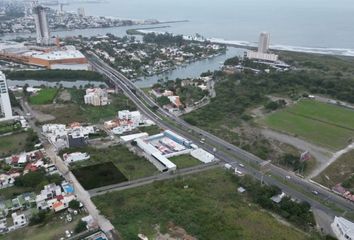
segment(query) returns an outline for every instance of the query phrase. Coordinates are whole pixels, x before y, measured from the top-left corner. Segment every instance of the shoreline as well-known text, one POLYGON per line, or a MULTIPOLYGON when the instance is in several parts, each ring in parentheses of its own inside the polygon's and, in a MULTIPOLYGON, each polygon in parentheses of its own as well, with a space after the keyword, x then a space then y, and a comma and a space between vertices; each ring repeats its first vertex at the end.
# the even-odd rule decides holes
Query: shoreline
MULTIPOLYGON (((189 20, 178 20, 174 21, 162 21, 157 23, 149 24, 143 24, 129 25, 110 27, 84 28, 60 30, 58 29, 51 32, 56 33, 60 32, 64 33, 68 33, 76 31, 82 31, 102 29, 111 29, 128 28, 125 34, 130 35, 139 35, 151 32, 163 34, 164 33, 170 33, 167 31, 148 31, 155 29, 170 28, 170 25, 160 26, 158 25, 189 22, 189 20), (130 34, 126 33, 131 30, 130 34)), ((354 57, 354 48, 313 47, 298 46, 294 46, 281 44, 274 44, 270 45, 270 49, 276 51, 286 51, 303 53, 316 54, 330 55, 339 56, 354 57)), ((232 47, 249 49, 253 49, 257 47, 257 44, 248 41, 236 40, 227 40, 220 38, 216 38, 212 37, 208 38, 197 38, 192 36, 186 35, 182 36, 187 40, 200 41, 198 42, 207 41, 217 44, 221 44, 232 47)), ((3 41, 16 40, 16 38, 25 38, 35 37, 34 34, 36 33, 12 33, 0 35, 0 40, 3 41)), ((181 35, 179 34, 172 34, 175 35, 181 35)))
MULTIPOLYGON (((284 51, 304 53, 313 54, 317 54, 330 55, 339 56, 354 57, 354 49, 346 48, 330 48, 312 47, 292 46, 288 45, 272 44, 269 48, 275 51, 284 51)), ((211 43, 218 44, 226 45, 226 46, 239 48, 252 49, 257 48, 257 44, 252 42, 235 40, 227 40, 219 38, 199 38, 187 35, 183 35, 183 38, 186 40, 201 42, 208 41, 211 43)), ((144 34, 153 32, 158 34, 169 33, 167 32, 154 31, 140 30, 135 30, 141 34, 144 34)), ((172 35, 177 35, 176 33, 172 35)))

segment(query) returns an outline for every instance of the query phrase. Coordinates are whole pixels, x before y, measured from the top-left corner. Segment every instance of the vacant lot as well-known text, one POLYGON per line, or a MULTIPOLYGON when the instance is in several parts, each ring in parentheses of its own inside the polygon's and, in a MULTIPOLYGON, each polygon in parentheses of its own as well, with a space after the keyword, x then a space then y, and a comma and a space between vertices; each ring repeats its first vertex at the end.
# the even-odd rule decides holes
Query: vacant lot
POLYGON ((33 190, 32 188, 28 187, 12 186, 14 187, 3 188, 5 189, 0 189, 0 200, 12 199, 13 198, 23 193, 30 192, 33 190))
POLYGON ((28 134, 26 133, 17 133, 12 135, 1 137, 0 138, 0 157, 3 157, 8 156, 12 154, 19 153, 25 150, 26 140, 28 136, 28 134))
POLYGON ((65 219, 66 212, 61 214, 51 215, 47 218, 49 218, 43 225, 29 226, 20 229, 10 233, 4 235, 0 235, 0 240, 18 240, 22 239, 31 240, 43 240, 56 239, 60 239, 65 237, 65 230, 73 231, 80 219, 84 215, 80 214, 76 216, 73 216, 73 221, 68 223, 65 219))
POLYGON ((200 239, 246 240, 250 239, 265 240, 271 239, 276 240, 295 240, 307 239, 306 235, 280 223, 268 213, 262 210, 255 204, 249 205, 241 195, 237 193, 237 187, 231 175, 220 169, 216 169, 191 176, 149 185, 124 191, 107 194, 93 199, 96 205, 111 221, 120 232, 124 239, 135 239, 138 233, 143 233, 153 240, 156 235, 154 228, 156 224, 160 225, 162 233, 168 232, 168 226, 172 223, 185 229, 187 233, 200 239))
POLYGON ((84 90, 73 89, 69 89, 71 96, 71 101, 67 102, 63 104, 53 104, 42 106, 35 106, 35 110, 54 116, 56 118, 53 122, 58 122, 66 124, 74 122, 79 122, 96 123, 104 120, 108 120, 114 118, 119 110, 135 110, 136 108, 132 102, 128 98, 123 95, 111 95, 110 97, 111 105, 96 107, 84 104, 84 97, 85 93, 84 90))
POLYGON ((282 110, 281 110, 269 116, 265 120, 265 124, 271 128, 288 133, 333 150, 344 148, 354 136, 354 111, 328 104, 308 100, 304 100, 293 106, 282 110))
POLYGON ((127 147, 120 145, 114 146, 104 149, 87 148, 79 149, 70 149, 71 152, 76 151, 86 152, 90 154, 90 159, 86 161, 78 162, 72 165, 72 168, 84 167, 100 163, 111 162, 130 180, 150 176, 157 172, 157 170, 149 161, 142 157, 140 157, 129 151, 127 147))
POLYGON ((46 88, 41 90, 36 94, 34 95, 29 97, 29 102, 34 105, 39 105, 48 104, 52 103, 57 94, 59 90, 55 88, 46 88))
POLYGON ((338 159, 328 167, 318 176, 314 179, 316 181, 326 186, 331 188, 332 187, 339 183, 347 182, 348 184, 348 189, 349 189, 354 192, 354 180, 353 176, 354 170, 354 150, 351 151, 345 154, 338 159))
POLYGON ((186 154, 182 155, 170 158, 169 160, 176 164, 177 168, 179 169, 192 167, 201 164, 201 162, 190 155, 189 154, 186 154))
POLYGON ((145 132, 149 134, 150 135, 155 135, 161 133, 163 130, 159 127, 156 125, 151 125, 153 126, 141 127, 139 129, 141 132, 145 132))
POLYGON ((20 131, 21 129, 21 124, 19 122, 15 122, 9 121, 11 122, 0 123, 0 134, 7 134, 5 133, 20 131))
POLYGON ((78 180, 86 190, 88 190, 100 187, 123 182, 128 179, 117 169, 113 163, 108 162, 106 163, 98 164, 80 168, 74 169, 73 173, 78 180))

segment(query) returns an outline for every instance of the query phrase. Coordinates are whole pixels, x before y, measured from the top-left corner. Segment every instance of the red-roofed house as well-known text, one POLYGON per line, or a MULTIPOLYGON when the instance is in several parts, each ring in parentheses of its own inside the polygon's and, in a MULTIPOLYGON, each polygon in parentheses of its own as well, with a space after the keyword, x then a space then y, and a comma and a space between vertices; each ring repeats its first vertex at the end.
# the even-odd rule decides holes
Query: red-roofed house
POLYGON ((38 162, 38 160, 42 160, 44 157, 44 155, 42 151, 38 151, 36 152, 35 153, 35 158, 38 162))
POLYGON ((338 184, 334 186, 332 190, 338 193, 343 195, 344 193, 345 195, 346 189, 341 186, 341 184, 338 184))
POLYGON ((168 97, 171 103, 177 108, 180 108, 178 107, 182 106, 182 104, 180 100, 180 97, 178 96, 170 96, 168 97))
POLYGON ((57 198, 56 199, 59 201, 63 200, 64 199, 63 195, 59 195, 55 197, 57 198))
POLYGON ((16 165, 18 164, 19 158, 18 156, 12 156, 11 163, 11 164, 16 165))
POLYGON ((38 170, 38 167, 31 163, 28 163, 25 167, 24 171, 27 171, 34 172, 38 170))
POLYGON ((59 201, 57 202, 56 202, 52 205, 55 212, 58 212, 63 210, 66 209, 65 205, 63 205, 65 204, 59 201))

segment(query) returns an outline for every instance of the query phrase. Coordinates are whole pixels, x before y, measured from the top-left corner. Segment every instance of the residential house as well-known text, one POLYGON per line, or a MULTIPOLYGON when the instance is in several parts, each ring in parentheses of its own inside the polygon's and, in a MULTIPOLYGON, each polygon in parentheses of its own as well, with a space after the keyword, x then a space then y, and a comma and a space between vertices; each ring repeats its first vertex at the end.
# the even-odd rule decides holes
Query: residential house
POLYGON ((74 153, 68 154, 64 154, 63 157, 65 163, 68 164, 79 161, 82 161, 90 159, 90 155, 86 153, 76 152, 74 153))
POLYGON ((13 213, 12 215, 13 223, 15 227, 15 228, 19 228, 24 226, 28 223, 26 218, 24 214, 21 214, 17 215, 17 213, 13 213))
POLYGON ((7 174, 0 174, 0 189, 1 189, 13 186, 15 181, 15 179, 11 176, 7 174))

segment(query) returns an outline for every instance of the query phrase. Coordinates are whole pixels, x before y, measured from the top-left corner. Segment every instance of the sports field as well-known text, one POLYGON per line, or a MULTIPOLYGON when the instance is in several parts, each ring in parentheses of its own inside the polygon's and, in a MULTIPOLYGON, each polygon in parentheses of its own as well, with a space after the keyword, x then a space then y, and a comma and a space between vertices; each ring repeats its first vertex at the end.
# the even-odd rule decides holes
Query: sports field
POLYGON ((48 104, 52 103, 58 92, 58 89, 54 88, 46 88, 41 90, 36 94, 34 95, 29 97, 29 102, 34 105, 37 105, 48 104))
POLYGON ((290 134, 333 150, 337 150, 343 148, 348 145, 350 140, 354 137, 354 111, 334 105, 308 100, 302 100, 302 101, 293 106, 279 111, 267 117, 264 122, 269 127, 276 130, 289 133, 290 134))

